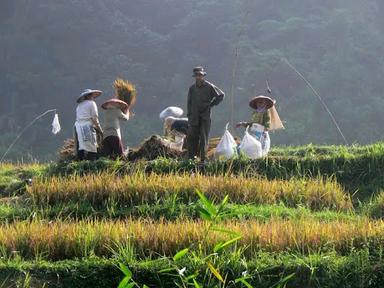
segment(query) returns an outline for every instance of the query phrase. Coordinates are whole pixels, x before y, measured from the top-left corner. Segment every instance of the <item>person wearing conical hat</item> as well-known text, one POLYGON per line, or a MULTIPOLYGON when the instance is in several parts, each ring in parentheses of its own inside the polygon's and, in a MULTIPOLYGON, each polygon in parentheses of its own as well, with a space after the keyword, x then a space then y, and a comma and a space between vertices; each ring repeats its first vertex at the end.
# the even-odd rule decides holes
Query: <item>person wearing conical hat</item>
POLYGON ((219 104, 224 99, 225 95, 223 91, 213 84, 204 79, 207 73, 205 72, 203 67, 200 66, 193 69, 193 76, 196 81, 189 89, 188 96, 188 110, 187 117, 189 121, 189 127, 187 139, 188 153, 188 158, 193 159, 200 153, 200 161, 205 162, 211 124, 211 108, 219 104))
POLYGON ((260 95, 255 97, 250 100, 249 106, 254 109, 252 114, 251 121, 247 122, 241 122, 237 123, 236 127, 246 127, 244 128, 250 127, 249 132, 257 139, 261 142, 263 150, 267 153, 269 150, 270 140, 268 132, 273 130, 284 129, 284 127, 276 110, 275 105, 276 101, 269 97, 260 95))
POLYGON ((103 148, 103 156, 111 158, 111 159, 124 158, 124 150, 122 140, 120 125, 120 121, 128 121, 130 118, 130 112, 129 107, 127 103, 121 100, 117 99, 111 99, 102 104, 102 108, 105 110, 104 113, 105 119, 104 117, 103 148))
POLYGON ((97 133, 102 134, 102 130, 99 121, 98 113, 98 109, 95 100, 98 97, 103 93, 99 90, 86 89, 77 99, 78 107, 77 105, 76 111, 75 134, 77 157, 80 160, 93 160, 97 159, 97 150, 98 148, 97 133))

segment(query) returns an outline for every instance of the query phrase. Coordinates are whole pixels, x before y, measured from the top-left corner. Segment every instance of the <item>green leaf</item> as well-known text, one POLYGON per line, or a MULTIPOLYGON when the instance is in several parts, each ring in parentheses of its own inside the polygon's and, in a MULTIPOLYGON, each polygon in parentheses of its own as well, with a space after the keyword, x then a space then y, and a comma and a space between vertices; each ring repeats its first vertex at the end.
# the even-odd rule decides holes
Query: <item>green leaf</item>
POLYGON ((241 234, 237 232, 218 227, 212 227, 210 230, 214 231, 219 232, 233 236, 240 237, 241 237, 241 234))
POLYGON ((220 251, 222 246, 224 242, 221 242, 217 243, 214 247, 214 252, 216 252, 220 251))
POLYGON ((129 283, 131 279, 126 277, 120 282, 120 283, 118 287, 119 288, 127 288, 129 283))
POLYGON ((193 281, 195 288, 201 288, 203 287, 199 284, 198 283, 194 278, 193 281))
POLYGON ((212 218, 209 212, 203 208, 201 207, 198 208, 198 209, 200 216, 203 220, 210 221, 212 221, 212 218))
POLYGON ((120 264, 120 269, 124 274, 127 277, 125 278, 131 279, 132 277, 132 273, 128 267, 121 263, 120 264))
POLYGON ((224 279, 223 278, 220 274, 218 270, 209 262, 207 264, 212 273, 217 279, 223 283, 224 283, 224 279))
POLYGON ((246 286, 248 288, 253 288, 253 286, 244 279, 246 278, 238 278, 240 279, 236 279, 235 282, 235 283, 239 283, 240 282, 246 286))
POLYGON ((196 274, 193 274, 189 276, 186 278, 187 280, 188 281, 192 279, 194 279, 199 275, 195 273, 196 274))
POLYGON ((294 277, 295 273, 293 273, 289 275, 279 281, 279 282, 272 286, 272 288, 274 287, 278 288, 282 288, 285 287, 289 280, 293 277, 294 277))
POLYGON ((177 269, 173 268, 166 268, 161 270, 160 269, 159 273, 164 273, 174 271, 177 269))
POLYGON ((228 201, 229 197, 227 194, 224 199, 222 201, 220 205, 219 211, 220 210, 222 210, 224 208, 228 201))
POLYGON ((189 249, 187 248, 185 249, 184 249, 175 254, 173 258, 174 261, 177 261, 186 255, 189 251, 189 249))
POLYGON ((212 217, 217 215, 217 211, 215 207, 205 196, 205 195, 198 190, 196 190, 196 192, 198 195, 201 201, 209 213, 211 217, 212 217))
POLYGON ((242 236, 238 236, 238 237, 231 239, 223 243, 216 249, 216 247, 213 249, 215 249, 214 252, 218 252, 227 247, 231 245, 236 242, 242 238, 242 236))

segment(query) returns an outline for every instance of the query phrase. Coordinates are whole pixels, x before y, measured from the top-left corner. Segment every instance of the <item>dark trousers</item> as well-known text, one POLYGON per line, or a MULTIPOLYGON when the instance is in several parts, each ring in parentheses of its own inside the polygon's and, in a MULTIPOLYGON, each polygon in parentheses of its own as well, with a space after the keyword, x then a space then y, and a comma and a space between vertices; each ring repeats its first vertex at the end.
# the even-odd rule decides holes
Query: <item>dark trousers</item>
POLYGON ((200 153, 200 160, 205 162, 207 150, 209 138, 209 134, 211 125, 211 119, 205 119, 199 118, 199 125, 193 125, 189 126, 187 139, 188 143, 188 155, 189 159, 192 159, 200 153))
POLYGON ((77 156, 77 160, 81 161, 86 160, 92 161, 97 160, 98 156, 98 154, 94 152, 91 152, 83 150, 79 150, 78 148, 79 146, 77 134, 75 129, 74 135, 75 137, 75 147, 77 156))
POLYGON ((103 155, 112 159, 116 159, 120 157, 124 157, 123 150, 123 146, 122 142, 120 138, 116 136, 109 136, 104 139, 102 143, 103 151, 103 155))
POLYGON ((87 160, 92 161, 97 160, 98 156, 98 154, 94 152, 91 152, 83 150, 78 150, 77 152, 77 156, 79 161, 87 160))

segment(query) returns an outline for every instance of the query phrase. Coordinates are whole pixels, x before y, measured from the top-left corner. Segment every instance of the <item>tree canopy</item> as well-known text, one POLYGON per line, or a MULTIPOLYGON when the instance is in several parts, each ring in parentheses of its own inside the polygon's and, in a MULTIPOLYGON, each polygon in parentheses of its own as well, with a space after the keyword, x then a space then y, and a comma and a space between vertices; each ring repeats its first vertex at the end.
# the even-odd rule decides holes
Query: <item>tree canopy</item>
MULTIPOLYGON (((160 133, 162 125, 157 115, 165 106, 176 105, 186 108, 187 89, 193 82, 191 71, 194 66, 203 65, 208 72, 207 78, 225 91, 227 96, 224 102, 213 110, 213 135, 219 136, 233 114, 234 121, 246 120, 251 116, 247 101, 254 95, 267 93, 265 81, 269 81, 281 117, 286 123, 287 130, 272 134, 272 143, 291 145, 310 143, 342 144, 342 139, 319 101, 298 76, 282 59, 288 59, 315 87, 333 112, 349 142, 367 143, 381 140, 384 132, 383 118, 384 102, 384 36, 384 21, 382 15, 384 8, 382 1, 334 0, 281 1, 273 0, 161 0, 157 1, 91 0, 46 1, 42 0, 3 0, 0 4, 0 101, 0 152, 4 151, 20 130, 38 115, 49 109, 57 108, 61 117, 63 132, 58 137, 50 136, 50 119, 42 119, 22 138, 11 158, 29 154, 40 159, 51 158, 64 139, 72 136, 77 95, 85 88, 97 88, 106 92, 98 102, 113 96, 112 82, 117 76, 129 80, 137 84, 138 102, 134 110, 136 115, 123 130, 125 144, 136 145, 152 133, 160 133), (231 106, 232 93, 234 98, 231 106)), ((233 130, 235 134, 242 135, 242 131, 233 130)))

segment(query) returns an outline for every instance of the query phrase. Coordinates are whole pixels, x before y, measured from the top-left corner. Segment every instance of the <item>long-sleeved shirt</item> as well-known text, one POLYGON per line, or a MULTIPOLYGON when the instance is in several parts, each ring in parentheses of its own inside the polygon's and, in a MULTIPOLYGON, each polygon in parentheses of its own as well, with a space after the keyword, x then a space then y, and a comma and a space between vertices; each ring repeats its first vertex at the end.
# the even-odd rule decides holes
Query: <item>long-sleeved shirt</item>
POLYGON ((254 112, 253 111, 251 123, 256 123, 262 125, 267 129, 269 129, 271 124, 271 119, 270 112, 271 111, 267 110, 264 112, 254 112))
POLYGON ((104 131, 103 136, 104 140, 107 137, 112 136, 116 136, 120 138, 121 140, 120 124, 120 120, 127 121, 129 120, 129 112, 125 115, 121 110, 117 108, 112 108, 114 109, 109 109, 105 110, 104 125, 104 131))
POLYGON ((94 127, 100 131, 102 131, 99 121, 97 103, 96 105, 95 101, 89 100, 85 100, 81 102, 77 105, 76 112, 76 120, 79 124, 79 122, 84 122, 89 121, 92 123, 94 127))
POLYGON ((189 124, 193 126, 195 125, 199 125, 199 119, 210 119, 211 115, 211 108, 216 105, 217 105, 223 100, 225 96, 224 92, 217 87, 213 84, 209 82, 204 80, 201 84, 196 83, 189 88, 188 97, 188 109, 187 116, 189 120, 189 124))

